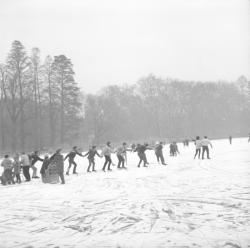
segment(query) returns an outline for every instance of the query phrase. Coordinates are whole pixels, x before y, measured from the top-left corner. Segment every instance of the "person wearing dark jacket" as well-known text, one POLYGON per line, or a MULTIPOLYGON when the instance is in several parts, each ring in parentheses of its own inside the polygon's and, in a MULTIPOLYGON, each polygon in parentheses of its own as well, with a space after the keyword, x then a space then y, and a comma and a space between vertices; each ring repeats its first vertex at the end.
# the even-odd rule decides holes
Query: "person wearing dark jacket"
POLYGON ((41 161, 42 163, 43 159, 38 156, 38 151, 34 151, 34 153, 33 153, 29 156, 31 164, 30 168, 31 167, 33 171, 32 179, 33 178, 39 178, 37 175, 37 167, 36 169, 35 164, 37 161, 41 161))
POLYGON ((61 153, 61 149, 58 149, 55 154, 53 154, 49 160, 49 164, 52 163, 56 164, 57 170, 57 172, 61 180, 61 184, 65 184, 64 173, 64 162, 63 155, 61 153))
POLYGON ((155 150, 155 154, 157 158, 158 163, 160 163, 161 160, 162 165, 166 165, 163 154, 163 142, 160 142, 160 143, 156 145, 155 150))
POLYGON ((67 154, 64 160, 65 161, 68 157, 69 161, 69 165, 67 170, 66 175, 69 175, 69 171, 71 167, 72 163, 74 165, 73 172, 73 174, 77 174, 76 169, 77 165, 75 161, 74 160, 75 156, 78 155, 82 157, 83 157, 83 155, 77 151, 77 146, 74 146, 71 152, 67 154))
POLYGON ((44 158, 42 166, 40 170, 40 172, 42 179, 43 182, 46 183, 46 175, 45 173, 50 163, 49 155, 47 153, 44 158))
POLYGON ((92 146, 92 148, 90 148, 88 152, 84 155, 82 156, 85 157, 86 155, 89 161, 89 165, 87 171, 88 172, 90 172, 91 166, 92 168, 92 172, 96 172, 95 167, 95 155, 99 156, 100 157, 101 157, 97 151, 96 148, 96 146, 92 146))
POLYGON ((147 149, 151 149, 149 148, 147 143, 143 144, 145 145, 137 144, 137 146, 134 151, 135 153, 136 151, 140 160, 139 159, 139 163, 137 167, 140 167, 141 162, 142 162, 145 164, 142 166, 147 167, 147 163, 148 164, 145 152, 147 149))

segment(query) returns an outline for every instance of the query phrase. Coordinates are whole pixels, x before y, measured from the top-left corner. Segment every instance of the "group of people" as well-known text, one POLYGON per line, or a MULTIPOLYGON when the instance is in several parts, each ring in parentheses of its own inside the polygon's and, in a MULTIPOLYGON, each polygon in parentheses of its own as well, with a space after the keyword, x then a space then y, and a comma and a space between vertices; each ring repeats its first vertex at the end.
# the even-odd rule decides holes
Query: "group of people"
POLYGON ((205 152, 207 156, 207 159, 210 159, 209 150, 209 145, 212 148, 213 147, 211 141, 206 137, 208 136, 203 136, 205 137, 201 140, 199 136, 197 136, 195 142, 196 149, 194 157, 194 160, 198 154, 198 158, 200 159, 201 151, 202 153, 202 159, 206 158, 205 157, 205 152))
MULTIPOLYGON (((68 167, 65 174, 69 175, 71 167, 73 166, 73 174, 77 174, 77 164, 75 161, 75 156, 87 157, 88 163, 87 172, 96 172, 95 163, 95 157, 97 156, 105 159, 102 167, 102 171, 112 171, 111 165, 115 165, 112 160, 112 154, 116 154, 117 158, 117 169, 127 169, 126 165, 127 163, 127 151, 136 152, 138 156, 138 168, 142 167, 147 167, 149 163, 147 159, 146 152, 148 150, 154 150, 157 162, 163 165, 167 165, 164 158, 163 152, 164 142, 158 142, 154 145, 149 145, 148 143, 140 144, 133 144, 129 147, 125 141, 118 148, 113 148, 110 141, 108 141, 99 154, 96 146, 92 145, 84 155, 80 152, 77 146, 74 146, 70 152, 64 157, 61 153, 61 149, 59 149, 51 156, 45 154, 44 158, 39 157, 39 152, 36 151, 29 155, 23 152, 21 155, 17 154, 13 155, 13 160, 6 154, 1 164, 4 169, 1 179, 3 184, 10 183, 21 183, 21 170, 26 182, 28 181, 39 178, 37 174, 37 169, 35 165, 39 161, 43 162, 40 171, 41 177, 43 182, 50 182, 48 178, 50 174, 56 174, 63 185, 65 183, 64 172, 64 161, 68 160, 68 167), (32 178, 30 174, 30 169, 32 169, 32 178)), ((209 146, 213 146, 206 136, 202 139, 197 135, 195 142, 196 149, 195 151, 194 160, 198 155, 198 158, 202 157, 204 160, 206 152, 207 159, 210 159, 209 152, 209 146)), ((176 156, 179 152, 176 141, 170 144, 170 156, 176 156)))

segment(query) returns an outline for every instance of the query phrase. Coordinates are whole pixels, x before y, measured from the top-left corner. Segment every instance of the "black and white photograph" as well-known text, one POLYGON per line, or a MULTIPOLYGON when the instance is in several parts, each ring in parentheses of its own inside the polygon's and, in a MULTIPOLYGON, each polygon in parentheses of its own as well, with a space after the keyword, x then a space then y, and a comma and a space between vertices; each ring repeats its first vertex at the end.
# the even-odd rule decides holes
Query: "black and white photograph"
POLYGON ((250 0, 0 0, 0 248, 250 248, 250 0))

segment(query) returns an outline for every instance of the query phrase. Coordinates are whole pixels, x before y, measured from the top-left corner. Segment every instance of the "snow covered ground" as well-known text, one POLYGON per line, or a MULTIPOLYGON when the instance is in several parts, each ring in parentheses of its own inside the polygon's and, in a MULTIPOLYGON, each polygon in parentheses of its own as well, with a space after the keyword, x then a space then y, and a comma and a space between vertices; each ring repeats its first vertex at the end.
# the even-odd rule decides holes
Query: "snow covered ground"
MULTIPOLYGON (((143 248, 164 247, 235 247, 250 247, 250 143, 245 139, 233 139, 233 145, 230 146, 228 140, 213 141, 214 148, 211 153, 212 160, 193 160, 194 148, 193 144, 186 148, 179 144, 181 154, 177 157, 168 157, 168 145, 164 151, 168 166, 157 165, 153 151, 147 151, 148 159, 151 164, 148 168, 137 169, 137 154, 128 153, 128 171, 118 171, 114 166, 112 172, 104 173, 100 171, 103 163, 103 159, 96 158, 98 173, 86 174, 87 158, 77 158, 79 175, 71 175, 66 178, 66 185, 57 185, 43 184, 39 179, 19 185, 7 186, 0 186, 0 247, 73 247, 112 247, 119 248, 138 247, 143 248)), ((113 160, 117 162, 114 154, 113 160)))

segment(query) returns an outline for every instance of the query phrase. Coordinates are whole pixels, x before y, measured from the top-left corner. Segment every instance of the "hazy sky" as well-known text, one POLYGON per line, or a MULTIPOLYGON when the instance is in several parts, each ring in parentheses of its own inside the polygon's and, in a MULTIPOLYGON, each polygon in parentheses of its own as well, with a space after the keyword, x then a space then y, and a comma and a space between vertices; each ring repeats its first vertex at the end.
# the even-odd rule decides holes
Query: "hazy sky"
POLYGON ((0 0, 0 62, 4 62, 13 40, 21 40, 29 53, 32 47, 39 47, 43 58, 48 54, 55 55, 64 54, 72 59, 77 80, 85 92, 94 92, 101 87, 108 84, 129 83, 134 83, 141 77, 151 73, 164 77, 171 77, 190 80, 216 80, 220 79, 235 80, 242 74, 250 78, 250 13, 248 0, 0 0))

